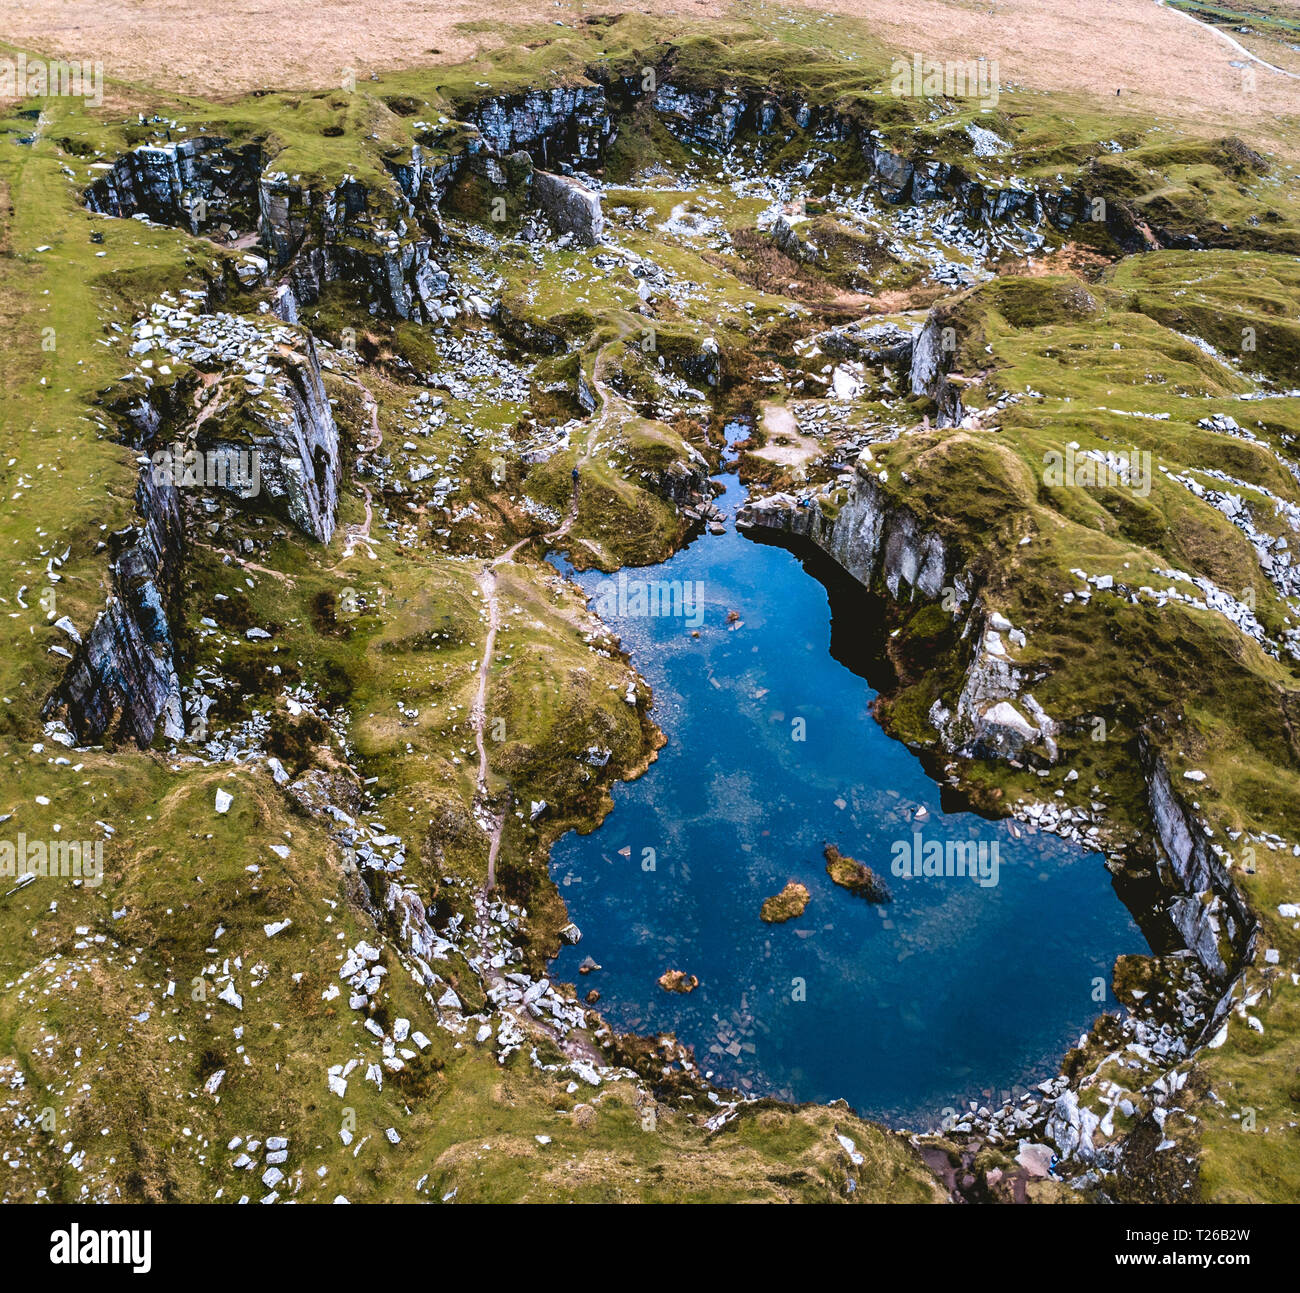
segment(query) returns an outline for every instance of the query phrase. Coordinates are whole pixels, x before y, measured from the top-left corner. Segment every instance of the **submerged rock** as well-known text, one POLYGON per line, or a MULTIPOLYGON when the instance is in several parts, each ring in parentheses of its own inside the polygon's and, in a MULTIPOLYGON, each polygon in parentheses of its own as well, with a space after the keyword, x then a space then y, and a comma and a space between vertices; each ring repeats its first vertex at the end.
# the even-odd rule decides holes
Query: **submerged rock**
POLYGON ((869 867, 853 858, 841 854, 835 845, 827 845, 824 850, 826 859, 826 870, 833 882, 872 903, 888 903, 892 901, 892 896, 887 886, 869 867))
POLYGON ((683 994, 687 994, 695 990, 700 985, 697 977, 678 970, 668 970, 658 978, 658 983, 664 990, 683 994))

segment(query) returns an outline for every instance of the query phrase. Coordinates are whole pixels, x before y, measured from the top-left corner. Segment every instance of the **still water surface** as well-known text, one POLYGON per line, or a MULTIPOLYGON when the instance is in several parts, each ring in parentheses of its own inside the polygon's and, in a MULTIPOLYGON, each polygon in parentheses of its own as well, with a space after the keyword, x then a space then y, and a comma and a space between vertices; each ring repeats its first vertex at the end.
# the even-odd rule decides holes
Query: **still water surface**
MULTIPOLYGON (((684 581, 702 600, 675 618, 619 613, 618 599, 606 596, 600 607, 655 693, 653 716, 669 740, 644 777, 613 788, 615 808, 596 832, 560 838, 552 850, 552 873, 584 939, 555 958, 554 975, 601 992, 600 1007, 620 1031, 674 1031, 718 1082, 749 1092, 814 1102, 843 1097, 860 1112, 902 1125, 932 1125, 942 1109, 1041 1081, 1101 1010, 1114 1010, 1109 974, 1116 955, 1146 950, 1144 941, 1113 889, 1101 856, 1055 838, 940 807, 940 790, 906 746, 886 736, 869 712, 876 693, 866 680, 867 599, 818 565, 835 595, 794 554, 736 533, 731 521, 745 494, 733 472, 718 503, 729 514, 725 536, 702 536, 660 566, 625 571, 624 609, 636 612, 636 580, 684 581), (890 873, 894 846, 919 832, 923 842, 971 840, 997 846, 998 883, 984 886, 965 878, 900 878, 890 873), (871 905, 830 882, 822 853, 827 842, 874 868, 893 890, 890 905, 871 905), (780 925, 760 921, 760 905, 792 879, 807 885, 812 898, 803 916, 780 925), (697 976, 701 985, 689 996, 666 992, 656 981, 669 968, 697 976), (587 956, 603 968, 584 977, 578 967, 587 956)), ((580 574, 553 558, 595 598, 618 585, 598 572, 580 574)))

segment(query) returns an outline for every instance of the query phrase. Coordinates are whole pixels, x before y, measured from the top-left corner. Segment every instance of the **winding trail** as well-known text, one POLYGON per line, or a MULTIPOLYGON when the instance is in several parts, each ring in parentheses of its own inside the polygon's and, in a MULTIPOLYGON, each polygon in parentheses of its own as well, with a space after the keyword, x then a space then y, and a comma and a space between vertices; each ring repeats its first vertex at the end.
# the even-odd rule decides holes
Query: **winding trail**
POLYGON ((485 735, 487 689, 500 619, 496 568, 513 558, 516 551, 531 540, 527 538, 518 541, 479 572, 477 582, 487 607, 488 627, 478 673, 477 693, 471 714, 478 756, 476 803, 476 817, 481 814, 495 818, 490 844, 486 885, 486 892, 490 894, 495 887, 495 864, 500 845, 508 805, 497 813, 493 808, 487 779, 489 768, 485 735))
POLYGON ((1223 40, 1242 56, 1274 72, 1293 79, 1300 79, 1300 74, 1294 73, 1269 62, 1255 54, 1231 36, 1217 27, 1198 18, 1194 15, 1168 4, 1168 0, 1155 0, 1158 6, 1167 8, 1172 12, 1223 40))
MULTIPOLYGON (((487 606, 488 628, 478 672, 477 694, 471 713, 478 757, 476 812, 496 817, 489 849, 486 892, 490 894, 495 887, 495 867, 508 806, 497 813, 493 811, 488 780, 489 764, 484 731, 486 722, 487 690, 500 618, 496 571, 499 566, 512 560, 517 551, 531 542, 537 536, 529 536, 519 540, 480 570, 476 580, 487 606)), ((578 514, 579 482, 575 480, 570 508, 562 525, 542 537, 550 543, 567 534, 578 514)))
MULTIPOLYGON (((369 535, 373 518, 373 502, 371 492, 365 482, 357 481, 364 496, 364 522, 360 525, 351 525, 346 528, 342 561, 352 557, 358 543, 365 543, 368 557, 374 561, 373 541, 369 535)), ((383 444, 383 436, 378 419, 379 409, 377 401, 367 386, 355 375, 341 374, 344 379, 359 389, 369 417, 371 436, 369 444, 357 448, 358 463, 383 444)))
MULTIPOLYGON (((478 759, 474 815, 491 832, 485 885, 477 895, 475 932, 479 942, 481 964, 478 969, 487 990, 506 984, 504 972, 491 964, 488 909, 496 884, 495 870, 507 815, 513 806, 510 798, 500 806, 494 804, 489 781, 489 761, 485 736, 488 688, 501 616, 498 593, 498 568, 513 560, 517 552, 540 537, 550 546, 570 533, 579 513, 581 475, 574 479, 570 505, 559 527, 544 534, 524 537, 483 566, 475 578, 487 610, 487 631, 478 669, 476 695, 471 714, 478 759)), ((525 1031, 540 1028, 549 1034, 565 1055, 599 1066, 608 1062, 591 1040, 571 1032, 566 1035, 546 1019, 530 1016, 525 1007, 500 1001, 497 1008, 525 1031)), ((616 407, 627 405, 606 384, 600 374, 602 351, 593 366, 593 384, 602 404, 587 429, 585 443, 575 463, 579 471, 603 444, 602 435, 616 407)))
MULTIPOLYGON (((484 894, 489 894, 495 889, 495 867, 509 805, 498 810, 493 806, 491 790, 488 784, 489 764, 485 735, 488 684, 500 619, 497 591, 497 568, 513 559, 516 553, 539 536, 529 536, 518 541, 482 568, 475 578, 487 608, 488 627, 478 671, 476 698, 471 713, 478 758, 475 815, 481 820, 489 819, 493 821, 484 894)), ((593 384, 601 401, 600 410, 587 431, 585 445, 577 460, 579 471, 603 443, 600 436, 616 406, 624 403, 606 384, 600 374, 603 347, 593 366, 593 384)), ((570 506, 563 521, 556 529, 541 536, 549 545, 569 534, 578 516, 580 495, 580 478, 574 480, 570 506)))

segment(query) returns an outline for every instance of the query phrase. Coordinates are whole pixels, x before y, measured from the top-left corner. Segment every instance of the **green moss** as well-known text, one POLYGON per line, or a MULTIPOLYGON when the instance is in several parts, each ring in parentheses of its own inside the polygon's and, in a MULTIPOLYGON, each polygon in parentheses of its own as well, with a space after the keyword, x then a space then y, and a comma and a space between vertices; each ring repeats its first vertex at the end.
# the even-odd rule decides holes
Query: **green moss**
MULTIPOLYGON (((131 521, 136 463, 116 440, 126 399, 121 346, 100 346, 163 293, 228 279, 228 252, 176 232, 90 216, 76 204, 94 163, 161 134, 155 121, 105 121, 68 102, 48 102, 38 137, 0 157, 0 180, 16 203, 4 222, 7 420, 0 432, 9 501, 0 583, 29 590, 0 668, 6 785, 14 826, 46 839, 57 825, 112 820, 102 887, 39 882, 0 903, 0 1063, 29 1167, 6 1180, 9 1198, 203 1200, 256 1190, 223 1148, 232 1137, 289 1136, 294 1198, 355 1200, 937 1200, 943 1194, 906 1142, 836 1109, 752 1103, 712 1133, 689 1098, 661 1104, 630 1078, 571 1094, 563 1077, 442 1030, 384 923, 383 893, 349 871, 337 836, 258 770, 151 753, 77 750, 75 765, 33 756, 38 707, 62 672, 47 611, 34 609, 50 555, 70 549, 55 600, 84 632, 104 602, 103 535, 131 521), (342 950, 363 938, 382 944, 386 982, 371 1018, 421 1024, 431 1043, 380 1087, 354 1073, 347 1094, 357 1122, 351 1148, 324 1071, 356 1057, 362 1017, 331 998, 342 950), (225 964, 238 964, 242 1011, 214 1000, 225 964), (64 1137, 86 1154, 80 1174, 68 1167, 64 1137), (236 796, 229 814, 212 811, 218 787, 236 796), (58 1134, 35 1130, 48 1103, 58 1134)), ((1236 401, 1262 375, 1284 383, 1296 369, 1297 286, 1294 251, 1294 183, 1233 141, 1152 140, 1097 111, 1014 97, 989 123, 1014 144, 986 173, 1084 185, 1171 237, 1260 249, 1160 253, 1124 261, 1095 283, 1059 275, 998 280, 947 305, 968 408, 1011 394, 998 430, 928 430, 878 449, 888 497, 942 536, 980 596, 1025 627, 1035 695, 1059 721, 1062 756, 1126 823, 1141 824, 1144 796, 1134 754, 1139 730, 1175 765, 1207 770, 1199 801, 1216 828, 1297 831, 1292 666, 1265 655, 1213 613, 1102 596, 1064 606, 1076 566, 1130 583, 1172 565, 1255 594, 1261 623, 1278 634, 1293 613, 1263 578, 1245 537, 1181 486, 1157 474, 1151 492, 1054 490, 1042 480, 1043 453, 1066 443, 1143 448, 1173 473, 1213 467, 1296 501, 1284 454, 1300 434, 1300 400, 1236 401), (1195 423, 1213 412, 1234 414, 1262 443, 1209 434, 1195 423), (1094 717, 1106 717, 1108 741, 1090 739, 1094 717)), ((592 269, 586 252, 533 254, 507 240, 492 268, 504 279, 502 323, 521 347, 550 353, 533 371, 533 409, 447 398, 448 424, 419 449, 459 463, 455 522, 400 481, 414 376, 444 368, 440 337, 427 328, 375 319, 357 294, 331 285, 305 321, 332 342, 355 328, 363 378, 379 400, 388 480, 347 472, 334 544, 310 547, 249 509, 194 528, 175 624, 182 670, 229 679, 210 716, 215 727, 258 721, 292 774, 320 775, 405 839, 407 871, 437 928, 471 913, 487 872, 488 837, 475 819, 477 756, 471 719, 486 634, 481 565, 546 528, 519 496, 567 513, 575 464, 583 481, 568 543, 575 563, 608 568, 667 557, 685 532, 664 481, 698 467, 690 426, 667 426, 655 411, 667 373, 701 386, 701 341, 712 336, 739 380, 810 326, 774 278, 755 291, 745 242, 763 202, 668 185, 606 196, 617 238, 692 287, 689 313, 666 295, 643 303, 630 272, 592 269), (579 420, 578 388, 599 398, 562 453, 530 465, 515 453, 529 411, 542 421, 579 420), (657 227, 683 201, 718 219, 733 241, 722 250, 663 238, 657 227), (316 695, 335 721, 288 709, 288 686, 316 695), (369 491, 371 545, 343 538, 364 519, 369 491), (492 437, 491 448, 467 446, 458 421, 492 437)), ((486 95, 630 74, 785 94, 769 161, 779 167, 808 149, 791 122, 789 92, 874 126, 887 146, 963 163, 966 113, 882 95, 889 55, 860 24, 755 11, 682 37, 642 15, 536 27, 472 65, 397 73, 349 92, 255 95, 224 106, 123 87, 131 106, 250 145, 304 190, 357 176, 379 206, 415 142, 435 164, 462 144, 466 117, 486 95)), ((631 670, 582 605, 527 543, 496 569, 502 618, 487 676, 488 800, 505 815, 497 888, 530 912, 521 937, 529 966, 540 972, 566 915, 545 870, 548 844, 608 812, 612 780, 643 768, 659 736, 625 695, 631 670)), ((1203 1061, 1210 1082, 1263 1112, 1266 1134, 1252 1141, 1211 1111, 1204 1114, 1203 1179, 1210 1198, 1294 1196, 1292 1020, 1282 986, 1260 1009, 1266 1033, 1241 1028, 1203 1061)), ((929 708, 961 683, 960 619, 920 601, 890 610, 898 687, 883 707, 892 731, 931 740, 929 708)), ((874 230, 813 210, 833 278, 904 287, 874 230)), ((641 105, 618 133, 604 178, 698 159, 641 105)), ((963 765, 971 790, 988 805, 1045 789, 1026 769, 963 765)), ((1260 912, 1294 897, 1289 856, 1267 856, 1243 884, 1260 912)), ((327 383, 350 448, 370 439, 365 401, 341 368, 327 383)), ((485 990, 460 954, 437 965, 469 1011, 488 1009, 485 990)), ((469 169, 449 205, 476 223, 499 188, 469 169)), ((832 144, 818 183, 863 181, 861 149, 832 144)), ((880 881, 828 846, 831 879, 881 901, 880 881)), ((444 252, 458 275, 481 255, 451 217, 444 252)), ((210 433, 239 434, 248 410, 236 404, 211 420, 210 433)), ((1270 918, 1265 935, 1293 960, 1292 933, 1270 918)), ((177 365, 171 383, 182 405, 196 374, 177 365)), ((559 1061, 554 1041, 538 1039, 540 1059, 559 1061)), ((507 175, 512 220, 522 175, 507 175)))
POLYGON ((892 900, 887 886, 871 869, 861 862, 841 854, 835 844, 825 846, 826 871, 834 883, 869 902, 876 903, 888 903, 892 900))
POLYGON ((780 893, 764 900, 759 918, 768 923, 782 923, 801 916, 807 907, 810 897, 808 889, 799 882, 790 881, 780 893))

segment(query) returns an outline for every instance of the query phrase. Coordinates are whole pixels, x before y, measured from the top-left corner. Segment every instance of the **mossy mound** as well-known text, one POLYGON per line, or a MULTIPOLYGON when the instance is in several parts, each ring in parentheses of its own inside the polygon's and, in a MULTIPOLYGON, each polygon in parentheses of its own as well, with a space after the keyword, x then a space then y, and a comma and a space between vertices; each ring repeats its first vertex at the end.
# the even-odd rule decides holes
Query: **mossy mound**
POLYGON ((783 923, 802 915, 810 900, 810 892, 803 884, 792 881, 787 883, 779 894, 769 897, 763 902, 759 918, 768 923, 783 923))
POLYGON ((694 991, 699 985, 699 978, 680 970, 668 970, 659 977, 658 981, 660 987, 667 991, 680 994, 688 994, 694 991))
POLYGON ((884 904, 892 901, 892 895, 883 880, 864 864, 857 860, 842 854, 835 845, 827 845, 824 850, 826 861, 826 871, 834 883, 871 903, 884 904))

